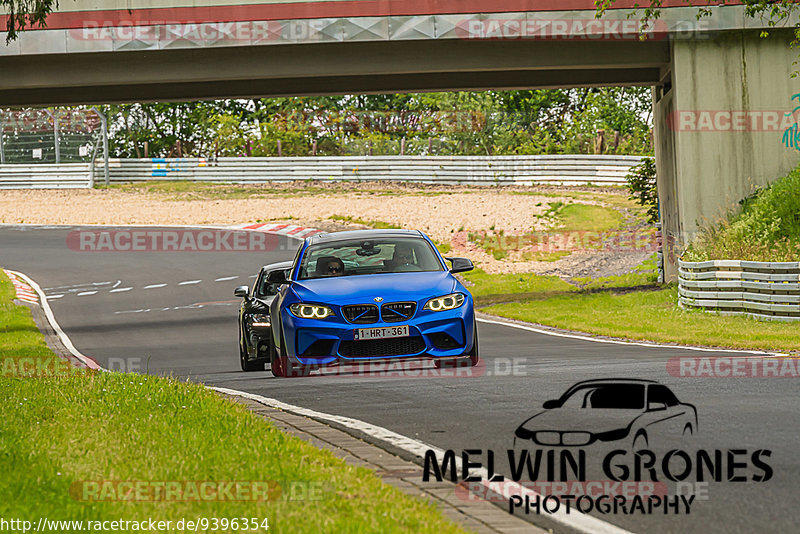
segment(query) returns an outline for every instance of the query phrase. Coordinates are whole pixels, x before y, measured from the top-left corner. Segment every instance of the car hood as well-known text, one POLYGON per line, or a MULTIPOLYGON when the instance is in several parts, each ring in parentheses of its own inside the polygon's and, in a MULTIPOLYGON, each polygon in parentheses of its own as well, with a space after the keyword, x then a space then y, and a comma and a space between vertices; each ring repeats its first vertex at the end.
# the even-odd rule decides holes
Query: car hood
POLYGON ((456 284, 455 278, 447 271, 394 273, 346 276, 297 281, 292 283, 292 289, 301 301, 344 304, 372 302, 374 298, 381 297, 385 302, 400 301, 418 301, 447 294, 453 292, 456 284))
POLYGON ((548 430, 553 431, 582 431, 594 433, 606 432, 628 427, 642 412, 642 410, 630 409, 587 409, 556 408, 540 412, 523 423, 519 428, 528 432, 548 430))

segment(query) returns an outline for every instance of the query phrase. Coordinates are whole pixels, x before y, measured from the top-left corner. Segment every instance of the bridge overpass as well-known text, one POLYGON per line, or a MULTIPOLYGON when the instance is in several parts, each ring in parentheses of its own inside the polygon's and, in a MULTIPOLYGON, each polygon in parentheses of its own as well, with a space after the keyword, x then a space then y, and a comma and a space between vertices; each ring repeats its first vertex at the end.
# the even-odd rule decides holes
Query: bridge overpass
POLYGON ((710 16, 697 21, 696 11, 679 0, 668 0, 661 19, 648 28, 640 28, 629 0, 621 0, 600 20, 595 20, 593 0, 402 0, 266 1, 230 0, 78 0, 65 2, 49 17, 47 29, 29 30, 8 46, 0 45, 0 106, 18 106, 345 93, 501 89, 622 85, 652 85, 658 183, 666 245, 667 277, 675 277, 678 250, 690 240, 701 223, 714 220, 752 190, 789 171, 800 159, 793 96, 800 93, 800 78, 791 78, 797 53, 787 47, 792 32, 776 30, 766 39, 759 37, 762 22, 745 17, 743 5, 712 6, 710 16))

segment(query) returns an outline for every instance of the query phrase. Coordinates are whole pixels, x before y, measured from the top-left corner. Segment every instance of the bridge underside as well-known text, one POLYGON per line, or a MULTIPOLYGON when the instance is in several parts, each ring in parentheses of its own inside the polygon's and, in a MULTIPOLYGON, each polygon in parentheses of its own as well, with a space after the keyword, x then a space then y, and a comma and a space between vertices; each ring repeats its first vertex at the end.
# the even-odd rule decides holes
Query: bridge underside
POLYGON ((159 100, 192 100, 222 98, 355 93, 506 89, 657 84, 669 63, 669 42, 665 41, 583 41, 416 41, 308 44, 96 53, 2 57, 2 69, 14 75, 0 77, 0 106, 61 105, 159 100))

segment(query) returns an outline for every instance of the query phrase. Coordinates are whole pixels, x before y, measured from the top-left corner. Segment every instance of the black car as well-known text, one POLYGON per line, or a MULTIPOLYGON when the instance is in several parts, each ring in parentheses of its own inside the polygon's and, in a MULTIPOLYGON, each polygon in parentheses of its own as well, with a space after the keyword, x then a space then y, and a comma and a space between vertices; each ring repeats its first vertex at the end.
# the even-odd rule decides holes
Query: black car
POLYGON ((269 283, 268 278, 269 274, 276 271, 288 271, 292 265, 290 261, 272 264, 262 267, 251 290, 246 285, 237 287, 234 292, 235 296, 243 297, 239 315, 239 349, 241 369, 245 371, 255 371, 262 370, 271 362, 274 349, 272 337, 270 314, 270 304, 278 292, 279 284, 269 283))

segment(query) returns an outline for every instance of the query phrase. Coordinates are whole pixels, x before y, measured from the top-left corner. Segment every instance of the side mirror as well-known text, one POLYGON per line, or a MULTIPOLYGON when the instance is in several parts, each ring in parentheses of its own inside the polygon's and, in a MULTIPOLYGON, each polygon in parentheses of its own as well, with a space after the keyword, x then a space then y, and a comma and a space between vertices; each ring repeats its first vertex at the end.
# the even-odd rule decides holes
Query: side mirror
POLYGON ((249 298, 249 288, 247 285, 243 285, 235 288, 234 293, 235 296, 245 298, 245 299, 249 298))
POLYGON ((560 404, 558 400, 549 400, 543 403, 543 408, 546 409, 552 409, 560 407, 560 404))
POLYGON ((470 271, 474 269, 474 266, 470 259, 465 258, 461 258, 456 257, 452 258, 444 258, 451 262, 451 267, 450 272, 453 273, 465 272, 470 271))
POLYGON ((657 411, 666 410, 667 407, 665 403, 661 402, 648 402, 647 409, 647 411, 657 411))
POLYGON ((288 283, 285 271, 282 269, 269 272, 267 276, 267 281, 272 284, 284 284, 288 283))

